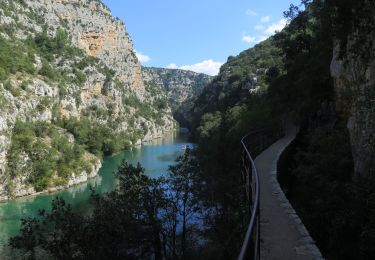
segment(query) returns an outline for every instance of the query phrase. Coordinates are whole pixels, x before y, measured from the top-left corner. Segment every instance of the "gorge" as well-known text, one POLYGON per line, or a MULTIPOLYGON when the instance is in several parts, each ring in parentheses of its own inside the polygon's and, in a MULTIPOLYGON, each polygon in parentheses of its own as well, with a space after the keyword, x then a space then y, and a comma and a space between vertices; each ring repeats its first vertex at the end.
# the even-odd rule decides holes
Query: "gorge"
MULTIPOLYGON (((111 259, 234 259, 238 256, 248 224, 250 211, 241 174, 241 149, 239 141, 248 133, 262 129, 278 129, 281 123, 299 131, 294 139, 278 157, 277 168, 272 172, 277 186, 294 209, 295 218, 306 226, 311 238, 326 259, 373 259, 375 255, 375 201, 374 157, 375 153, 374 84, 374 58, 375 5, 371 0, 303 0, 299 6, 292 5, 284 13, 285 27, 235 56, 229 56, 216 77, 184 70, 141 66, 126 27, 100 0, 0 0, 0 200, 11 200, 0 205, 0 230, 5 234, 0 240, 8 254, 34 259, 87 258, 111 259), (189 128, 191 136, 174 136, 180 125, 189 128), (23 210, 27 210, 25 221, 19 222, 23 210), (45 193, 36 197, 26 197, 40 192, 45 193), (16 208, 20 208, 14 216, 10 212, 16 208), (30 201, 24 208, 20 201, 30 201), (192 150, 189 146, 190 142, 197 144, 192 150)), ((258 14, 247 10, 246 15, 255 18, 258 14)), ((303 245, 291 250, 304 251, 303 245)))
POLYGON ((180 102, 192 96, 192 92, 201 87, 210 77, 201 75, 195 79, 195 73, 176 72, 180 79, 174 79, 175 85, 170 91, 165 92, 159 78, 152 74, 145 78, 132 46, 132 42, 122 22, 111 16, 110 10, 99 1, 52 0, 48 1, 1 1, 1 17, 2 67, 0 71, 1 80, 0 155, 0 200, 32 194, 43 191, 52 191, 87 181, 96 175, 101 165, 100 158, 104 155, 112 154, 153 139, 160 138, 167 133, 175 130, 177 125, 173 118, 167 99, 174 100, 177 94, 181 96, 180 102))

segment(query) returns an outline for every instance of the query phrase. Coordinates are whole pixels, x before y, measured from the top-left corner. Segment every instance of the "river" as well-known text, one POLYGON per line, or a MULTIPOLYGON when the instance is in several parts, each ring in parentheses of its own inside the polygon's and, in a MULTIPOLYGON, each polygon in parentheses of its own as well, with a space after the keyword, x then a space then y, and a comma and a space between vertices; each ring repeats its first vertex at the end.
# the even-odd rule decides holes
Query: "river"
POLYGON ((61 197, 76 209, 84 210, 88 208, 88 202, 91 192, 89 187, 93 187, 98 193, 103 193, 113 191, 115 184, 114 172, 124 158, 130 163, 135 164, 139 161, 146 170, 146 174, 151 177, 158 177, 167 173, 168 166, 173 164, 176 158, 184 152, 182 145, 187 143, 187 135, 183 133, 174 133, 166 136, 143 145, 138 148, 133 148, 132 151, 126 151, 115 156, 105 157, 102 166, 97 177, 92 179, 88 182, 51 194, 42 194, 37 196, 23 197, 8 202, 0 203, 0 246, 5 244, 10 237, 18 234, 21 224, 21 218, 36 216, 39 209, 50 210, 52 200, 57 196, 61 197))

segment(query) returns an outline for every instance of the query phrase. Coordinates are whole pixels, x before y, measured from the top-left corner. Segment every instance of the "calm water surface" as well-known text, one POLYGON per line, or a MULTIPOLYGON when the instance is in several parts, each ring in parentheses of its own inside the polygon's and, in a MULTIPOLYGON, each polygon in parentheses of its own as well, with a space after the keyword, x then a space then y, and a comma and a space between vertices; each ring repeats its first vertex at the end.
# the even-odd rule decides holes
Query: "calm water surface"
POLYGON ((166 174, 169 165, 172 165, 177 157, 183 154, 182 144, 187 144, 187 138, 186 134, 176 133, 167 136, 161 139, 155 140, 138 148, 135 148, 131 151, 124 152, 118 155, 104 158, 103 165, 99 172, 98 176, 86 183, 75 186, 68 189, 51 194, 44 194, 36 196, 20 198, 6 203, 0 203, 0 245, 4 245, 11 236, 18 234, 22 218, 36 215, 39 209, 50 209, 52 200, 57 196, 61 197, 76 209, 87 209, 90 195, 90 187, 92 187, 99 193, 109 192, 114 189, 115 184, 114 171, 124 158, 130 163, 135 164, 139 161, 145 169, 148 176, 157 177, 166 174))

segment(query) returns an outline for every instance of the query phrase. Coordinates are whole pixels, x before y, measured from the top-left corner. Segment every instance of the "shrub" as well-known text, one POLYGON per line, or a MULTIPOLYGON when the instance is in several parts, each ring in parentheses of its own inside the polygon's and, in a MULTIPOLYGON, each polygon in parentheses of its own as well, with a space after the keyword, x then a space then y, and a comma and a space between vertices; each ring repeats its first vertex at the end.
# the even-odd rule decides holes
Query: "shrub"
POLYGON ((16 97, 20 96, 21 92, 19 88, 15 87, 11 84, 10 80, 8 80, 4 83, 3 84, 5 89, 9 91, 14 97, 16 97))
POLYGON ((82 156, 84 152, 83 146, 76 144, 71 144, 68 139, 67 135, 63 133, 54 126, 45 122, 38 122, 34 123, 17 121, 13 131, 12 144, 7 156, 10 176, 14 177, 24 173, 25 170, 32 171, 28 181, 37 191, 41 191, 53 185, 61 185, 66 184, 69 178, 73 172, 80 173, 83 169, 82 156), (19 156, 25 152, 30 159, 27 165, 24 164, 23 159, 19 156), (59 178, 54 177, 56 172, 59 178), (51 145, 47 144, 51 141, 51 145))
POLYGON ((4 80, 8 78, 9 74, 14 74, 17 72, 26 72, 31 74, 35 73, 34 62, 33 58, 28 55, 28 49, 18 43, 7 40, 0 36, 0 79, 4 80))
POLYGON ((50 65, 45 61, 44 61, 42 65, 42 67, 39 71, 39 74, 46 77, 51 80, 55 80, 59 77, 58 75, 59 73, 50 65))

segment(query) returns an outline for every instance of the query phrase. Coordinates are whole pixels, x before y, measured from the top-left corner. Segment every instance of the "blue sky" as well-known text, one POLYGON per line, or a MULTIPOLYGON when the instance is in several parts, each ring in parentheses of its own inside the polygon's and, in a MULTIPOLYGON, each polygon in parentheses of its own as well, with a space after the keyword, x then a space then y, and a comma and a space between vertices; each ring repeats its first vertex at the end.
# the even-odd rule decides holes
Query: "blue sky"
POLYGON ((102 0, 112 11, 113 15, 124 21, 128 32, 133 40, 134 47, 142 64, 146 66, 181 68, 214 75, 218 72, 220 65, 226 61, 228 56, 238 54, 242 51, 251 47, 273 34, 275 30, 280 30, 285 24, 283 17, 283 11, 287 10, 290 4, 299 4, 301 0, 261 0, 257 1, 251 0, 102 0))

